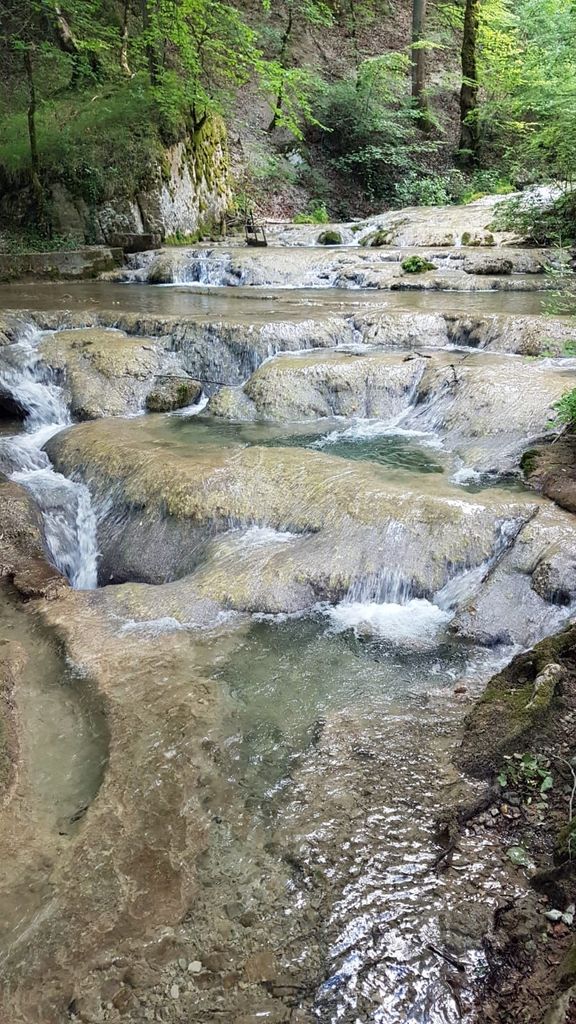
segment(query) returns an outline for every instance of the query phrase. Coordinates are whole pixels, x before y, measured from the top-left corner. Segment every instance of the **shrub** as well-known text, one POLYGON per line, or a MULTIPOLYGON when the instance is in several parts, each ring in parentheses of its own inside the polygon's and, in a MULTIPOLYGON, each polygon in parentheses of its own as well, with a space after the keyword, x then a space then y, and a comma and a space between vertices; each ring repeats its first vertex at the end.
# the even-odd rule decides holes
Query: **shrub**
POLYGON ((560 400, 553 406, 556 411, 556 420, 561 423, 568 425, 576 425, 576 387, 562 396, 560 400))
POLYGON ((535 245, 566 245, 576 241, 576 191, 566 191, 553 202, 545 205, 536 195, 532 197, 527 193, 517 198, 503 201, 496 209, 492 226, 497 231, 512 231, 524 237, 535 245))
POLYGON ((335 167, 349 175, 373 200, 392 196, 395 182, 418 166, 418 158, 436 148, 432 142, 421 140, 416 131, 417 112, 413 108, 406 93, 406 75, 410 60, 403 54, 390 53, 383 56, 364 61, 359 67, 355 78, 338 81, 325 87, 318 104, 318 119, 320 123, 320 144, 335 167))
POLYGON ((419 255, 413 255, 404 259, 401 264, 402 270, 406 273, 414 274, 429 271, 436 269, 435 265, 419 255))
POLYGON ((424 176, 420 173, 411 172, 394 186, 393 200, 401 207, 413 206, 447 205, 455 201, 454 192, 450 189, 448 177, 443 175, 432 175, 424 176))
POLYGON ((294 216, 293 221, 296 224, 324 224, 329 223, 330 219, 325 203, 321 202, 309 205, 308 211, 299 213, 294 216))

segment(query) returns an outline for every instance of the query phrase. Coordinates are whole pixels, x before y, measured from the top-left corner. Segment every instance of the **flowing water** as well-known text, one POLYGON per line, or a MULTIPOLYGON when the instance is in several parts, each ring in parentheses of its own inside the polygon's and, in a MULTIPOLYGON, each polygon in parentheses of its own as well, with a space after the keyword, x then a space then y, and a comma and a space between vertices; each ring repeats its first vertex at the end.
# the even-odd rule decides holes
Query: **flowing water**
MULTIPOLYGON (((450 873, 437 874, 436 819, 469 788, 450 763, 469 701, 514 650, 511 644, 483 645, 453 632, 454 618, 507 558, 526 519, 529 500, 519 482, 491 489, 485 480, 477 504, 455 475, 460 461, 439 436, 437 407, 419 408, 409 390, 401 413, 378 419, 334 417, 290 423, 217 421, 200 408, 113 423, 114 451, 148 452, 154 468, 175 459, 198 474, 198 490, 207 495, 245 453, 266 451, 282 459, 331 457, 333 494, 352 472, 368 472, 375 499, 388 487, 400 504, 412 494, 448 503, 457 518, 469 516, 470 551, 481 497, 494 515, 489 551, 449 564, 445 583, 422 590, 405 570, 429 537, 442 536, 433 510, 416 519, 372 523, 375 549, 386 553, 383 565, 360 572, 334 596, 279 615, 258 608, 258 585, 267 583, 268 564, 290 570, 299 583, 306 573, 303 552, 324 543, 336 565, 365 525, 348 512, 339 524, 305 526, 215 509, 223 522, 206 529, 190 566, 180 534, 171 542, 175 560, 157 587, 129 581, 149 579, 141 567, 149 553, 145 508, 138 495, 124 507, 118 488, 101 487, 80 464, 68 477, 55 470, 42 446, 71 423, 64 390, 38 357, 39 332, 28 332, 2 351, 2 384, 22 411, 21 430, 0 434, 0 468, 30 491, 42 511, 45 542, 50 558, 78 590, 95 589, 102 541, 118 543, 134 528, 133 573, 124 586, 103 586, 85 597, 79 630, 107 615, 117 654, 106 655, 109 632, 103 631, 101 662, 121 656, 122 646, 141 651, 132 695, 143 767, 150 752, 174 771, 193 749, 190 738, 200 729, 203 750, 213 751, 215 768, 194 784, 211 815, 207 843, 198 859, 201 885, 182 927, 188 956, 195 960, 213 949, 241 963, 245 941, 230 927, 224 940, 217 927, 218 913, 257 890, 267 939, 298 997, 274 996, 277 1016, 251 992, 250 1017, 240 1014, 242 968, 231 972, 218 998, 218 1018, 211 1017, 216 981, 197 986, 155 1019, 134 1005, 126 1020, 164 1019, 195 1024, 211 1019, 285 1021, 277 1006, 300 1007, 321 1024, 445 1024, 471 1019, 473 989, 483 970, 482 942, 496 906, 524 884, 491 842, 465 832, 450 873), (200 674, 211 700, 222 701, 218 726, 197 724, 198 707, 184 718, 177 700, 200 674), (248 610, 203 589, 212 579, 229 588, 244 573, 257 594, 248 610), (178 677, 165 667, 163 643, 190 652, 178 677), (200 597, 215 600, 200 628, 192 613, 200 597), (439 949, 464 962, 461 978, 438 953, 439 949), (218 472, 204 484, 201 472, 213 459, 218 472), (148 726, 147 714, 159 716, 157 727, 148 726)), ((102 782, 108 740, 100 713, 81 704, 78 675, 68 675, 58 656, 9 604, 2 622, 31 653, 19 712, 25 719, 34 851, 48 832, 65 859, 66 845, 102 782)), ((0 287, 0 305, 39 310, 112 310, 259 324, 284 318, 318 318, 365 309, 374 302, 374 293, 302 290, 250 293, 242 287, 209 289, 231 272, 226 254, 199 258, 186 269, 192 288, 98 282, 0 287)), ((411 294, 379 296, 380 309, 535 314, 542 309, 541 293, 411 294)), ((47 874, 34 859, 35 897, 24 895, 21 863, 8 872, 6 934, 0 934, 0 954, 6 954, 51 898, 47 874)), ((163 781, 142 776, 127 797, 113 797, 113 807, 146 821, 148 794, 163 781)), ((156 875, 145 866, 139 885, 153 893, 156 875)), ((310 513, 320 500, 313 487, 304 499, 310 513)), ((159 821, 169 842, 177 819, 159 821)), ((116 686, 123 693, 131 685, 121 668, 116 686)), ((131 751, 131 730, 124 728, 122 744, 131 751)), ((555 624, 572 611, 555 608, 555 624)), ((257 508, 260 481, 252 484, 257 508)))
POLYGON ((0 438, 0 469, 29 490, 42 511, 45 542, 53 562, 70 580, 74 586, 86 589, 96 586, 97 570, 96 522, 88 490, 83 484, 74 482, 53 470, 43 448, 47 440, 72 422, 60 388, 52 381, 42 365, 36 349, 40 332, 28 331, 11 349, 9 355, 13 365, 3 373, 3 384, 24 413, 24 432, 0 438))

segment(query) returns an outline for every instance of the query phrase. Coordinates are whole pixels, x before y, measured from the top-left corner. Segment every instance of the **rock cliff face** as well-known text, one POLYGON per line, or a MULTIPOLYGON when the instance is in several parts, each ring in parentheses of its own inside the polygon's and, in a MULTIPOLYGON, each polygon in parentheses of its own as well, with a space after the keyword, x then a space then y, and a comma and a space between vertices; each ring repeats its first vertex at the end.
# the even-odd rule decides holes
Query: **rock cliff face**
POLYGON ((224 122, 216 117, 206 122, 195 134, 164 150, 146 190, 132 196, 122 195, 92 207, 84 198, 73 195, 65 184, 56 181, 51 188, 53 227, 55 233, 75 237, 85 242, 116 244, 120 235, 156 235, 159 241, 171 235, 197 236, 216 229, 231 202, 227 140, 224 122))

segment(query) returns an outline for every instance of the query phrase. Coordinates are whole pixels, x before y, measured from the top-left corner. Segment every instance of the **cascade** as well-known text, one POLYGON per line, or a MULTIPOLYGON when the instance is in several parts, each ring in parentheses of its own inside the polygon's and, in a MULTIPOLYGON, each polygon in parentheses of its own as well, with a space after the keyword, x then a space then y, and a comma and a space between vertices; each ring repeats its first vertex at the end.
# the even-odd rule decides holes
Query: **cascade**
POLYGON ((16 362, 2 373, 2 385, 25 411, 25 433, 0 440, 0 466, 12 480, 22 484, 33 496, 42 514, 44 537, 51 559, 59 570, 66 575, 75 588, 90 589, 97 586, 97 558, 96 519, 87 487, 54 471, 46 454, 42 449, 48 439, 72 423, 61 388, 47 377, 36 347, 41 333, 29 330, 12 349, 11 355, 16 362))

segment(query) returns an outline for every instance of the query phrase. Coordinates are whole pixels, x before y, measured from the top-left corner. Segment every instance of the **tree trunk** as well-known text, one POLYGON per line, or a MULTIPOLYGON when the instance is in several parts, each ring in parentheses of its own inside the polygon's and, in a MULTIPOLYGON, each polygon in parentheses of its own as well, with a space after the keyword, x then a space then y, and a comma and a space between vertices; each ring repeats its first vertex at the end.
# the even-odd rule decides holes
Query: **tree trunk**
MULTIPOLYGON (((290 4, 288 10, 288 18, 285 30, 282 37, 278 61, 283 68, 292 32, 293 24, 293 15, 292 4, 290 4)), ((283 97, 283 83, 281 82, 276 99, 274 111, 272 119, 269 124, 267 130, 269 134, 275 129, 277 122, 279 113, 282 109, 283 97)))
POLYGON ((36 127, 36 95, 32 59, 30 51, 27 47, 24 53, 24 61, 26 77, 28 88, 28 99, 27 118, 31 166, 31 182, 36 210, 38 227, 43 234, 46 230, 46 207, 44 191, 40 176, 40 165, 37 142, 36 127))
POLYGON ((462 66, 462 83, 460 97, 460 115, 461 127, 459 148, 461 162, 466 165, 471 166, 477 165, 479 161, 479 125, 477 116, 478 108, 478 94, 477 59, 476 49, 478 30, 480 0, 466 0, 461 60, 462 66))
POLYGON ((425 38, 426 6, 426 0, 413 0, 412 9, 412 95, 414 103, 420 111, 425 121, 428 108, 425 92, 426 78, 426 51, 416 46, 425 38))
POLYGON ((121 36, 120 67, 126 76, 131 77, 132 73, 128 60, 128 52, 129 30, 128 26, 129 0, 125 0, 124 4, 121 36))
POLYGON ((142 21, 145 37, 145 48, 147 59, 150 83, 153 87, 158 84, 158 58, 155 45, 152 36, 152 29, 149 6, 150 0, 141 0, 142 21))

